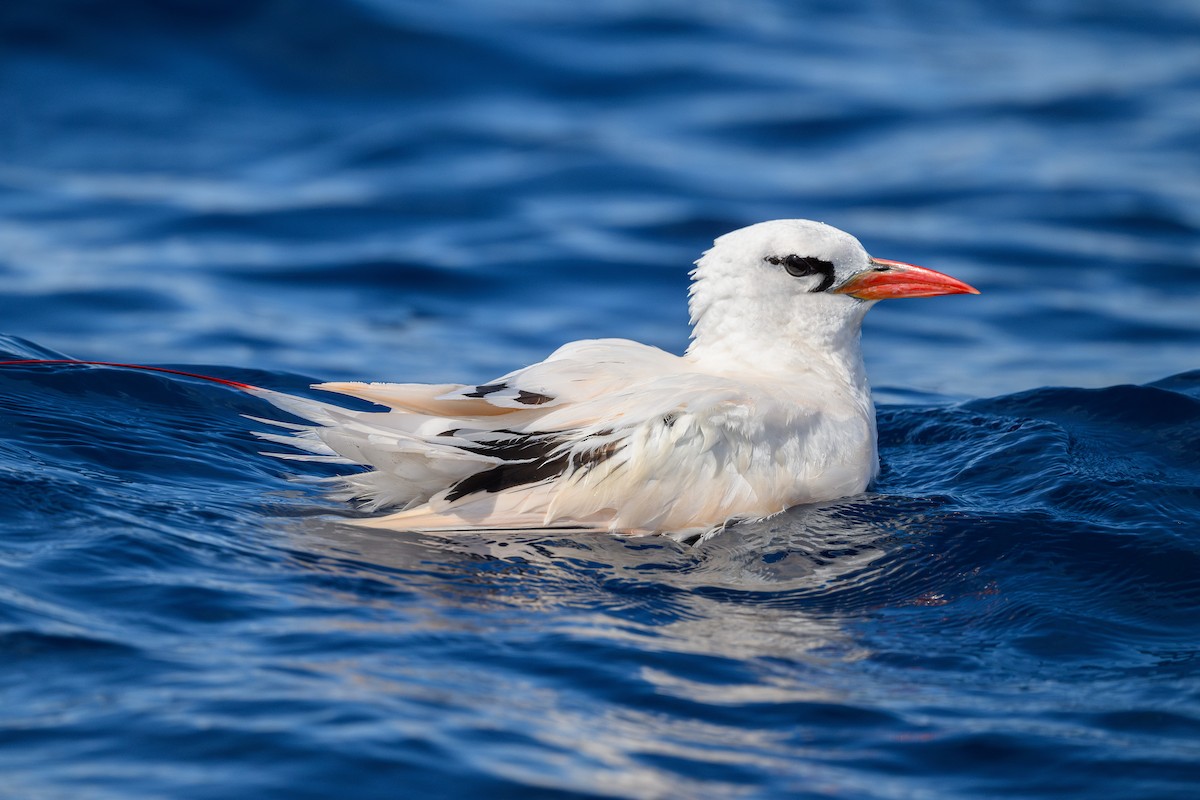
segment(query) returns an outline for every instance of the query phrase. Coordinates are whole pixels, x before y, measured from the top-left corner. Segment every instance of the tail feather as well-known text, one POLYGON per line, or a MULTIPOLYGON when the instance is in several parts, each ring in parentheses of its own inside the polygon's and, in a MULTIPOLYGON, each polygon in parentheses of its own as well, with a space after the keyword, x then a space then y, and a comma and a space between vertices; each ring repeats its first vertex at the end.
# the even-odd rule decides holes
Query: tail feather
POLYGON ((273 419, 245 414, 242 414, 243 418, 262 424, 268 425, 284 429, 298 431, 310 430, 313 426, 303 424, 291 423, 273 419))
POLYGON ((295 461, 301 461, 313 463, 326 463, 342 465, 355 465, 355 462, 341 456, 329 456, 299 453, 283 453, 268 451, 260 451, 260 454, 284 460, 295 461))
POLYGON ((489 417, 507 414, 511 409, 497 406, 485 399, 453 396, 468 387, 458 384, 444 384, 440 385, 348 382, 328 382, 315 385, 313 388, 363 399, 395 410, 437 417, 489 417))
POLYGON ((261 432, 256 432, 252 435, 261 440, 286 445, 317 455, 328 456, 338 455, 332 449, 317 437, 315 432, 311 430, 305 431, 299 431, 292 434, 280 434, 261 432))
POLYGON ((339 420, 359 413, 330 404, 258 387, 250 387, 246 390, 251 394, 265 400, 280 409, 300 418, 323 425, 337 424, 339 420))
POLYGON ((0 366, 70 365, 99 366, 155 372, 209 381, 246 392, 305 422, 300 423, 247 415, 249 419, 281 431, 254 433, 261 440, 294 448, 297 452, 267 452, 263 454, 286 460, 364 466, 372 471, 321 480, 335 483, 334 495, 359 500, 367 510, 402 509, 388 515, 355 522, 365 526, 440 531, 540 529, 550 527, 605 530, 613 525, 613 514, 606 509, 583 519, 560 522, 549 517, 553 488, 550 480, 523 486, 506 484, 501 491, 489 487, 450 501, 452 487, 466 478, 496 468, 537 470, 542 460, 554 458, 553 451, 538 454, 534 436, 517 432, 543 408, 499 408, 485 400, 454 395, 460 385, 329 383, 314 387, 366 400, 394 409, 389 412, 359 411, 244 383, 165 367, 64 359, 0 361, 0 366), (458 430, 470 431, 471 438, 459 435, 458 430))

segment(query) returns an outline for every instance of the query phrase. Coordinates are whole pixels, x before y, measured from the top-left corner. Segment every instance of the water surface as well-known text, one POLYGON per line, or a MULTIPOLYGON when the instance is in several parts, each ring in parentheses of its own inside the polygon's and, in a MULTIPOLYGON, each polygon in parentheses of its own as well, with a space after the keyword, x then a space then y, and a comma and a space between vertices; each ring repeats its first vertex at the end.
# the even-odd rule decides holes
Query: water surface
POLYGON ((808 216, 854 232, 874 255, 925 264, 968 280, 985 294, 880 305, 865 326, 868 367, 879 394, 882 474, 872 493, 731 529, 693 548, 657 539, 542 534, 454 539, 357 529, 313 481, 329 471, 264 457, 245 417, 272 412, 234 389, 181 377, 97 368, 0 368, 0 794, 44 798, 510 796, 969 798, 990 797, 1194 797, 1200 784, 1200 362, 1200 11, 1193 3, 867 4, 678 2, 590 4, 282 0, 114 2, 48 0, 0 7, 0 328, 3 359, 69 357, 171 365, 298 393, 318 379, 485 381, 580 337, 628 336, 678 352, 686 345, 686 268, 717 234, 761 219, 808 216))

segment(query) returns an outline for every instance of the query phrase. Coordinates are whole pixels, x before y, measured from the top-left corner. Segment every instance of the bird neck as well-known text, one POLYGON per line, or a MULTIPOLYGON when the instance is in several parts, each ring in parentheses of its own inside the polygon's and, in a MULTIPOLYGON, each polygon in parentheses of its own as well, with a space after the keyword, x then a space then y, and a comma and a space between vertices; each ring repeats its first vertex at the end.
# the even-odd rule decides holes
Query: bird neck
POLYGON ((693 333, 686 357, 713 371, 758 372, 775 377, 786 376, 824 379, 834 387, 843 387, 854 394, 869 397, 870 392, 861 351, 861 321, 869 305, 824 307, 815 303, 801 313, 789 305, 777 304, 747 303, 736 297, 727 297, 711 304, 693 304, 693 333))

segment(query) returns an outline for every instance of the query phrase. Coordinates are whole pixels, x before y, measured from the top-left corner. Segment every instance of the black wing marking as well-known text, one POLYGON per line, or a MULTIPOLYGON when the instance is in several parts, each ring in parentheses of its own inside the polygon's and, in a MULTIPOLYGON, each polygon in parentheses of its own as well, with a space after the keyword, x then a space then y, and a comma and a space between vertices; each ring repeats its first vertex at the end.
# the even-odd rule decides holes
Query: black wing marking
POLYGON ((524 390, 518 390, 517 402, 528 405, 540 405, 552 401, 553 397, 543 394, 531 392, 524 390))
MULTIPOLYGON (((511 390, 507 382, 500 382, 499 383, 487 384, 476 386, 472 392, 462 392, 462 397, 482 399, 494 394, 511 390)), ((555 397, 545 394, 518 389, 514 401, 526 405, 541 405, 553 401, 555 397)))
MULTIPOLYGON (((494 432, 511 436, 494 442, 479 442, 473 446, 460 446, 464 450, 503 459, 507 462, 473 474, 455 483, 446 495, 446 500, 451 503, 476 492, 494 493, 520 486, 536 484, 564 473, 568 467, 591 469, 615 455, 624 445, 610 441, 572 456, 565 446, 570 440, 570 436, 523 434, 512 431, 503 430, 494 432)), ((612 430, 603 430, 586 438, 598 438, 611 436, 612 430)))
POLYGON ((463 393, 463 397, 476 398, 484 398, 488 395, 504 390, 508 387, 507 383, 501 382, 502 383, 488 384, 476 386, 474 392, 463 393))
POLYGON ((457 482, 446 495, 446 500, 452 502, 478 492, 496 493, 514 487, 537 483, 562 473, 566 460, 566 455, 555 458, 539 461, 535 460, 516 464, 503 464, 467 477, 457 482))

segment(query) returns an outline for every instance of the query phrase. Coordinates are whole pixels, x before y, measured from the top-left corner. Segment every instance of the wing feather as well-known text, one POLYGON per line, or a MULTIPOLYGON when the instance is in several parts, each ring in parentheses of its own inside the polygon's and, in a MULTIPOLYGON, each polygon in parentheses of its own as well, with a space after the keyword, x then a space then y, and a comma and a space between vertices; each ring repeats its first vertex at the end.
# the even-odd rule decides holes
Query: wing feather
POLYGON ((460 394, 468 388, 455 384, 438 385, 348 382, 327 382, 313 386, 318 389, 363 399, 399 411, 406 411, 436 416, 490 416, 505 413, 508 409, 499 407, 483 398, 471 398, 460 394))
POLYGON ((837 482, 855 492, 866 484, 860 469, 850 474, 818 453, 846 452, 847 446, 830 438, 845 435, 844 419, 834 426, 813 410, 829 403, 805 402, 801 383, 743 384, 731 376, 700 373, 689 360, 627 340, 597 340, 568 344, 538 363, 477 386, 398 384, 330 383, 317 387, 384 405, 389 411, 353 411, 326 403, 267 392, 266 399, 313 424, 282 424, 284 432, 264 435, 271 442, 291 442, 303 453, 298 458, 343 459, 371 470, 344 478, 343 492, 371 509, 400 508, 396 512, 361 523, 382 527, 448 530, 534 528, 568 526, 638 532, 662 530, 703 532, 732 509, 755 509, 769 514, 806 499, 795 494, 797 485, 837 482))

